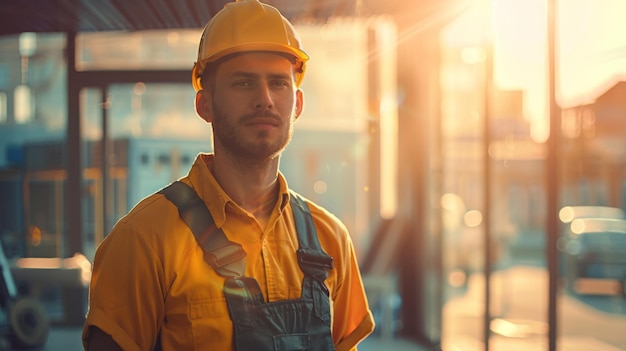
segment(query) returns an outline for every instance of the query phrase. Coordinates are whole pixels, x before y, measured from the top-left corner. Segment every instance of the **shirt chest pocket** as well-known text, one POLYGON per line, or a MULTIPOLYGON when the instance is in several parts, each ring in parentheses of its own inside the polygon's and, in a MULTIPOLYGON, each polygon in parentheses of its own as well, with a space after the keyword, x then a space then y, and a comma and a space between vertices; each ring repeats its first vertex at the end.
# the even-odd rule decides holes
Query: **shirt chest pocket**
POLYGON ((218 298, 194 301, 189 302, 189 315, 192 328, 194 350, 207 350, 211 349, 220 350, 227 350, 232 348, 233 325, 230 319, 225 298, 218 298))

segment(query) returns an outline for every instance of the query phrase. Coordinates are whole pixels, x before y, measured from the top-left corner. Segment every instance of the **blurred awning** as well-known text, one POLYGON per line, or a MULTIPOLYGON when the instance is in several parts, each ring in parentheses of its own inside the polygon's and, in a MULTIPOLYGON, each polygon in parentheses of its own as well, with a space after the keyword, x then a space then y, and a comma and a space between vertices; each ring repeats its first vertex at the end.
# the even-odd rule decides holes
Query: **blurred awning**
MULTIPOLYGON (((160 29, 175 28, 202 28, 206 22, 230 0, 0 0, 0 35, 14 34, 24 32, 81 32, 160 29)), ((346 16, 354 14, 356 0, 268 0, 264 2, 279 8, 284 15, 290 19, 301 18, 325 19, 332 16, 346 16)))
MULTIPOLYGON (((0 0, 0 35, 16 34, 24 32, 67 32, 130 31, 157 29, 195 29, 202 28, 210 18, 226 4, 233 0, 0 0)), ((395 19, 401 31, 406 29, 412 36, 416 31, 440 26, 455 17, 476 2, 468 0, 410 0, 264 0, 264 2, 279 8, 285 17, 295 22, 323 22, 332 17, 340 17, 378 15, 390 15, 395 19)))

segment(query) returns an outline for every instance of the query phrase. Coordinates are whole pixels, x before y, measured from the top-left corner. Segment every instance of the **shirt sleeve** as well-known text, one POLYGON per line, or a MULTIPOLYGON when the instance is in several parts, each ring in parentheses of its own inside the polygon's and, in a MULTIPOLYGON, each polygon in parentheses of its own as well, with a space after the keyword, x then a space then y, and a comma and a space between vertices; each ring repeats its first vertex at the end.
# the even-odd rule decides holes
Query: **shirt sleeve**
POLYGON ((144 239, 123 222, 119 222, 114 229, 100 245, 96 253, 93 266, 92 279, 90 286, 89 309, 83 331, 83 342, 86 347, 88 340, 88 326, 95 326, 111 336, 122 349, 130 351, 139 350, 151 350, 155 347, 157 335, 161 326, 159 321, 163 321, 164 307, 162 289, 163 274, 160 268, 161 261, 144 239))
POLYGON ((339 272, 340 276, 337 287, 333 300, 333 333, 337 351, 341 351, 356 350, 356 345, 374 331, 374 320, 367 300, 354 248, 351 241, 348 236, 345 246, 346 254, 343 272, 339 272))

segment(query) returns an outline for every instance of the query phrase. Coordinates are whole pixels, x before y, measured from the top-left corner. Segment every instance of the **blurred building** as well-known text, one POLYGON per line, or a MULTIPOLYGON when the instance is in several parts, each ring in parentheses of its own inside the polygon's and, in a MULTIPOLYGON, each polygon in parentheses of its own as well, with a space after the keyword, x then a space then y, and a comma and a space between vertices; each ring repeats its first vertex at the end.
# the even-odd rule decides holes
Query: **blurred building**
POLYGON ((563 160, 564 181, 568 190, 566 195, 570 204, 584 204, 607 205, 626 209, 626 175, 625 171, 626 161, 626 90, 626 81, 619 81, 595 97, 590 102, 575 106, 564 108, 562 113, 563 160))

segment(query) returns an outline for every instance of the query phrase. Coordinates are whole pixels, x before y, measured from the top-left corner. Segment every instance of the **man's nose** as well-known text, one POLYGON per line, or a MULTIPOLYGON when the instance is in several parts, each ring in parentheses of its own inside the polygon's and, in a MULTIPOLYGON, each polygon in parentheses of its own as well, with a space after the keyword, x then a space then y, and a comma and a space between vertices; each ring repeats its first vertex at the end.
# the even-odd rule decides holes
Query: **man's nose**
POLYGON ((273 100, 271 90, 268 83, 264 82, 259 84, 257 88, 255 104, 255 109, 271 109, 273 106, 273 100))

